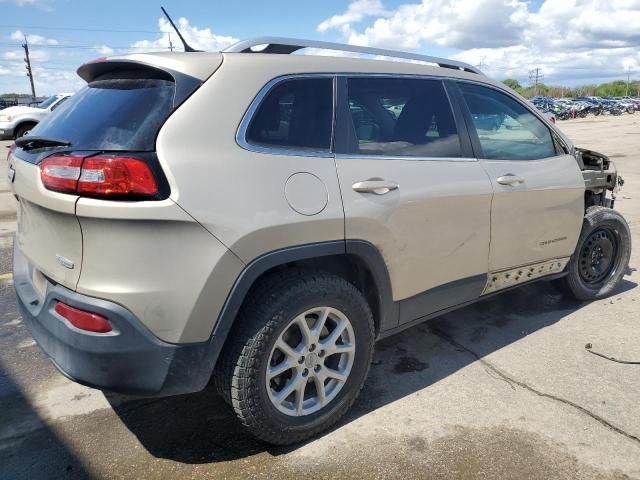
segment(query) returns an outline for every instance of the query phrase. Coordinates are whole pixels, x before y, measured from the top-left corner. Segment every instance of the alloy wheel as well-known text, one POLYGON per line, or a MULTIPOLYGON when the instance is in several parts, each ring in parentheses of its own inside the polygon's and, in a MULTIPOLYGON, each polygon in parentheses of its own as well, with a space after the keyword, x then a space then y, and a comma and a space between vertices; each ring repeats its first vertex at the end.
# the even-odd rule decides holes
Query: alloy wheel
POLYGON ((331 307, 323 306, 308 310, 294 318, 282 332, 276 341, 270 354, 266 374, 266 386, 268 395, 274 407, 284 414, 291 416, 305 416, 318 411, 334 400, 346 383, 352 368, 355 356, 355 338, 353 328, 348 318, 340 311, 331 307))

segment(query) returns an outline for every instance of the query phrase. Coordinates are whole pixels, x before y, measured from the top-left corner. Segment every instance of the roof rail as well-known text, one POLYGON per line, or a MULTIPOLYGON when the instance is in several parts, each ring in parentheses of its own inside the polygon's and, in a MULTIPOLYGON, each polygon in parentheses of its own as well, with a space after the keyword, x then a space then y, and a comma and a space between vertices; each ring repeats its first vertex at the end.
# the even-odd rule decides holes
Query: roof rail
POLYGON ((227 48, 222 52, 233 53, 256 53, 289 54, 305 48, 340 51, 413 60, 435 64, 441 67, 461 70, 483 75, 480 70, 468 64, 453 60, 437 57, 406 52, 401 51, 351 45, 330 42, 277 37, 260 37, 241 41, 227 48), (263 50, 252 50, 255 47, 267 45, 263 50))

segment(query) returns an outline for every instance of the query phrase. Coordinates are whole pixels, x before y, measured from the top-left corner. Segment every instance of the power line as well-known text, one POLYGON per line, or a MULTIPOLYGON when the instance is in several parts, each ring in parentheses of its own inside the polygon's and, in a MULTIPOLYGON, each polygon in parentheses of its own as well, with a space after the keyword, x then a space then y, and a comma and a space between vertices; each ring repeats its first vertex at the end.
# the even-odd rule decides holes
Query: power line
MULTIPOLYGON (((33 66, 36 67, 40 65, 46 64, 47 66, 51 65, 58 66, 77 67, 79 62, 59 62, 46 60, 42 60, 32 59, 34 63, 33 66)), ((15 58, 17 59, 4 59, 0 60, 0 64, 7 63, 22 63, 23 60, 15 58)))
POLYGON ((117 33, 166 33, 158 30, 140 30, 118 29, 83 28, 77 27, 63 27, 41 26, 8 25, 2 24, 0 28, 13 28, 29 30, 45 30, 68 31, 94 32, 117 33))
MULTIPOLYGON (((85 32, 118 33, 136 33, 159 34, 165 35, 172 32, 157 30, 146 30, 124 29, 109 29, 91 28, 69 27, 56 27, 34 26, 6 25, 0 25, 0 28, 7 28, 11 29, 15 28, 21 30, 35 30, 70 31, 85 32)), ((188 35, 203 38, 213 39, 217 36, 223 36, 213 33, 207 34, 191 32, 188 35)))
MULTIPOLYGON (((105 47, 104 46, 90 45, 42 45, 38 44, 36 48, 42 48, 63 50, 67 49, 71 50, 75 49, 84 50, 99 50, 105 47)), ((126 50, 127 49, 149 49, 149 47, 135 46, 113 46, 109 48, 126 50)), ((11 47, 20 47, 22 44, 4 43, 0 42, 0 46, 11 47)))

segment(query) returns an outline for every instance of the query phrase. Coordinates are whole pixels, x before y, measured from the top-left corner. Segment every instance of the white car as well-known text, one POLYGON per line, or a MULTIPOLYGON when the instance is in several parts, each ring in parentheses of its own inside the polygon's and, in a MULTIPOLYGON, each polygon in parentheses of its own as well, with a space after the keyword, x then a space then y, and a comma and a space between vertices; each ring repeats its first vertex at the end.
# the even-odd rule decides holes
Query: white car
POLYGON ((70 97, 73 93, 63 93, 51 96, 34 107, 26 106, 15 106, 0 110, 0 138, 8 137, 13 139, 22 137, 51 112, 57 108, 70 97))

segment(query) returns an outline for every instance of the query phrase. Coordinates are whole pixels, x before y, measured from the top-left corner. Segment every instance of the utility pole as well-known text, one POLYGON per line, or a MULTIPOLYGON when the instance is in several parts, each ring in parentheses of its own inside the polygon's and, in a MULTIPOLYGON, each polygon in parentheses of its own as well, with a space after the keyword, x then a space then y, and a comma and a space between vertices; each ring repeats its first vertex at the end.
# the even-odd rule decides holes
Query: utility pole
POLYGON ((32 72, 30 60, 28 43, 26 35, 24 37, 24 43, 22 46, 25 52, 25 56, 24 60, 26 64, 27 77, 29 77, 32 95, 32 98, 35 103, 36 99, 36 94, 34 84, 33 74, 32 72))
POLYGON ((630 74, 631 72, 630 67, 627 67, 627 79, 626 92, 626 96, 630 95, 629 94, 630 80, 630 74))
POLYGON ((538 85, 541 81, 543 77, 543 75, 540 68, 536 68, 534 69, 529 71, 529 76, 530 82, 534 84, 534 95, 537 96, 538 92, 538 85))
POLYGON ((171 32, 168 32, 169 48, 170 51, 173 52, 174 47, 172 43, 171 36, 171 32))
POLYGON ((485 62, 486 56, 482 56, 479 63, 477 66, 479 70, 482 70, 485 65, 485 62))

